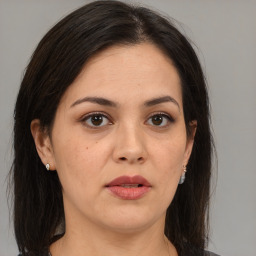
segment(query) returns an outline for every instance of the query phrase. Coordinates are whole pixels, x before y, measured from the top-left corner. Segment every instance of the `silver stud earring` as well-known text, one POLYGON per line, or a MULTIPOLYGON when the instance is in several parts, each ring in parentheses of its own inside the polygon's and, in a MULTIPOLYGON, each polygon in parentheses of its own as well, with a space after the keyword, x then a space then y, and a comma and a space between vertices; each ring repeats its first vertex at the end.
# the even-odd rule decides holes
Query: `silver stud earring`
POLYGON ((180 178, 179 183, 179 184, 183 184, 185 180, 186 168, 185 164, 183 167, 183 173, 180 178))
POLYGON ((46 167, 47 171, 50 171, 50 164, 48 162, 45 167, 46 167))

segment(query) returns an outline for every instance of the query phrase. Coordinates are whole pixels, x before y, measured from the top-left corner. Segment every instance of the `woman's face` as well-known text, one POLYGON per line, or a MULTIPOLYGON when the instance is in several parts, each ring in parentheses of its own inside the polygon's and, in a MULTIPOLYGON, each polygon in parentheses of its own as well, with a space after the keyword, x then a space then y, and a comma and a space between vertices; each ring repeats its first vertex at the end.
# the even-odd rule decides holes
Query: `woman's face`
POLYGON ((107 49, 90 59, 79 76, 67 90, 62 98, 57 110, 50 139, 45 140, 46 149, 42 148, 40 156, 45 164, 49 162, 52 169, 56 169, 62 185, 66 220, 67 225, 82 222, 99 227, 126 232, 144 229, 158 223, 163 225, 166 211, 173 198, 183 171, 183 165, 187 164, 193 144, 193 139, 187 139, 182 103, 181 83, 177 72, 171 61, 157 48, 148 42, 134 46, 115 46, 107 49))

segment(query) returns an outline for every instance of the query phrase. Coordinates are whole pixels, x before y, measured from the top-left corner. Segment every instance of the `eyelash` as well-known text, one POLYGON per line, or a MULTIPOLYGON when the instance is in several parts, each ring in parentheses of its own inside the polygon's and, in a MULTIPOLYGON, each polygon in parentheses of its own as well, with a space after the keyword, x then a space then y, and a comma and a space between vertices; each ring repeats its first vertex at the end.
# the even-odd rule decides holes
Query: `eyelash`
MULTIPOLYGON (((81 120, 82 123, 86 126, 91 129, 98 129, 107 125, 111 125, 114 123, 109 116, 102 112, 92 112, 94 113, 90 113, 84 116, 83 117, 81 120), (86 121, 87 121, 91 118, 96 116, 100 116, 109 120, 107 121, 110 122, 110 123, 103 125, 96 126, 87 124, 86 121)), ((158 113, 154 113, 148 117, 146 122, 152 118, 156 116, 160 116, 166 119, 168 123, 168 124, 163 126, 159 125, 151 125, 154 127, 162 129, 167 127, 171 124, 169 123, 173 123, 174 121, 173 117, 168 114, 167 114, 163 112, 156 112, 158 113)))
POLYGON ((97 126, 89 125, 86 123, 86 121, 93 117, 98 116, 100 116, 104 118, 108 119, 109 122, 111 122, 107 125, 111 124, 113 124, 113 122, 112 122, 110 117, 104 113, 100 112, 92 112, 94 113, 90 113, 84 116, 83 117, 81 120, 81 122, 85 124, 85 126, 86 126, 92 129, 97 129, 101 127, 106 126, 106 125, 101 125, 97 126))
POLYGON ((154 127, 158 128, 162 128, 162 129, 167 127, 171 124, 169 123, 173 123, 174 121, 173 117, 170 115, 163 112, 156 112, 158 113, 154 113, 148 117, 150 118, 147 119, 147 121, 156 116, 160 116, 165 118, 167 120, 168 124, 163 126, 153 125, 154 127))

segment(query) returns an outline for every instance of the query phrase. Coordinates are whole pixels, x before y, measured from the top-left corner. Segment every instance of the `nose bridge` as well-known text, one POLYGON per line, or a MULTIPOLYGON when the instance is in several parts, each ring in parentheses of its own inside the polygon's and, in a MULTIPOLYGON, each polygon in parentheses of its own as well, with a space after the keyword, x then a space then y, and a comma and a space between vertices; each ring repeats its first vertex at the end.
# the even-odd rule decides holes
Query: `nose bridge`
POLYGON ((117 129, 116 136, 114 155, 115 160, 120 162, 120 161, 124 162, 124 161, 132 163, 137 162, 144 162, 146 158, 146 151, 144 137, 142 127, 135 121, 131 121, 130 119, 130 122, 125 122, 120 124, 117 129))

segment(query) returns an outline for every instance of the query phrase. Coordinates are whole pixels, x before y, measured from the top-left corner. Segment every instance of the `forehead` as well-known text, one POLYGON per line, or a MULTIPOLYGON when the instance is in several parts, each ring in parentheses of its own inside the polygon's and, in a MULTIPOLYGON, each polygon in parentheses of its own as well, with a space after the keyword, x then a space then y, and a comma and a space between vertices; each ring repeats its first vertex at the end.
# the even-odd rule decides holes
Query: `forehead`
POLYGON ((67 101, 70 103, 80 97, 85 96, 100 96, 118 100, 135 100, 136 96, 141 95, 141 99, 154 96, 160 96, 168 94, 181 103, 181 85, 179 75, 170 58, 155 46, 149 43, 141 43, 141 44, 125 46, 113 46, 106 49, 91 57, 84 67, 82 71, 64 94, 62 101, 67 101))

